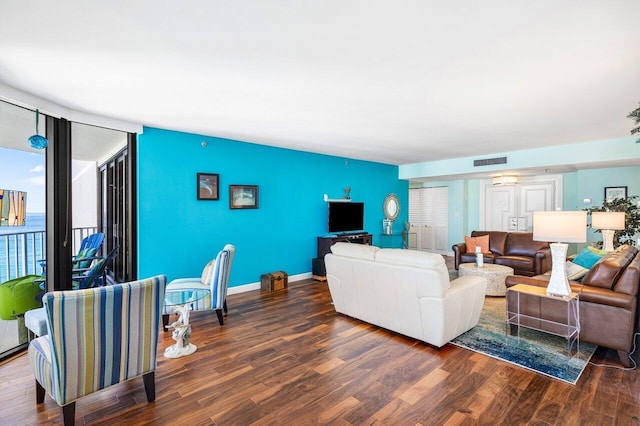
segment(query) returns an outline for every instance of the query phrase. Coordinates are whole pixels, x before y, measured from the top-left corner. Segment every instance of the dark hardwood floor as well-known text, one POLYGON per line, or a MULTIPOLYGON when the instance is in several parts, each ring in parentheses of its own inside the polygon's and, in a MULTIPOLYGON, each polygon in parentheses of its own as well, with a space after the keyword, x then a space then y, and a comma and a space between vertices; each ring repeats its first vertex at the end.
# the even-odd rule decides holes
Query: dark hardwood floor
MULTIPOLYGON (((178 359, 165 359, 161 353, 173 342, 170 333, 161 333, 156 381, 157 397, 155 403, 147 403, 142 380, 138 378, 79 400, 76 407, 76 424, 231 425, 294 425, 319 424, 356 425, 530 424, 545 425, 574 425, 640 424, 640 383, 637 372, 588 365, 576 387, 449 344, 440 349, 335 313, 326 283, 307 280, 289 284, 290 288, 271 293, 251 292, 228 296, 229 313, 224 326, 219 326, 214 312, 192 313, 192 342, 199 346, 196 354, 178 359)), ((43 405, 36 406, 34 380, 29 371, 26 354, 22 354, 0 364, 0 425, 60 424, 59 407, 47 396, 43 405)), ((593 361, 612 363, 614 352, 599 349, 593 361)))

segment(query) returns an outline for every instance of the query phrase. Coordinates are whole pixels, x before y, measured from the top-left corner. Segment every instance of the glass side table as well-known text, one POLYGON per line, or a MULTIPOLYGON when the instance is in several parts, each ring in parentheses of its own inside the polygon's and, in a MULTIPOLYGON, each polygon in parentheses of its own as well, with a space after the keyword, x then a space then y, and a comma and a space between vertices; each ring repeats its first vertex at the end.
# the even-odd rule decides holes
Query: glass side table
POLYGON ((170 307, 175 312, 179 314, 178 320, 165 327, 169 328, 173 328, 172 338, 177 342, 165 349, 164 356, 168 358, 177 358, 189 355, 193 353, 197 350, 197 346, 190 342, 191 328, 189 321, 189 314, 192 303, 203 299, 209 295, 210 291, 206 289, 190 289, 173 289, 165 293, 165 307, 170 307))
POLYGON ((579 293, 573 292, 567 297, 562 297, 547 295, 545 287, 541 287, 522 284, 518 284, 507 289, 507 332, 509 332, 512 326, 516 326, 518 331, 518 339, 520 335, 520 327, 524 327, 535 330, 563 337, 567 340, 567 354, 570 359, 574 356, 574 348, 577 355, 579 351, 580 318, 579 305, 579 293), (525 314, 521 312, 521 300, 525 297, 539 299, 544 299, 558 308, 555 312, 564 312, 565 322, 544 319, 532 312, 525 314), (510 294, 515 294, 515 309, 509 311, 508 302, 510 294))

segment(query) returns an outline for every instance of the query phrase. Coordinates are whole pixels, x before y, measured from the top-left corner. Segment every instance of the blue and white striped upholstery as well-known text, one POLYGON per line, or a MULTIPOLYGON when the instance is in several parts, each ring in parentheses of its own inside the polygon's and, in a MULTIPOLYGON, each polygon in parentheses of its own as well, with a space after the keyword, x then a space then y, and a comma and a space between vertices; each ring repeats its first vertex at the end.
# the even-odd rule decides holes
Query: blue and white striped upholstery
MULTIPOLYGON (((173 280, 167 285, 166 292, 189 290, 208 290, 209 294, 207 297, 198 301, 192 302, 192 310, 196 311, 205 310, 218 310, 223 308, 226 299, 229 279, 232 264, 235 252, 235 246, 228 244, 218 253, 216 258, 208 263, 205 267, 201 277, 195 278, 186 278, 173 280)), ((170 307, 165 307, 164 314, 168 314, 173 312, 170 307)))
POLYGON ((28 352, 30 368, 36 379, 53 399, 61 406, 71 403, 81 397, 123 381, 152 372, 156 369, 156 357, 160 319, 164 300, 166 276, 160 275, 150 278, 117 285, 80 290, 48 292, 43 296, 43 303, 46 311, 48 334, 31 341, 28 352))

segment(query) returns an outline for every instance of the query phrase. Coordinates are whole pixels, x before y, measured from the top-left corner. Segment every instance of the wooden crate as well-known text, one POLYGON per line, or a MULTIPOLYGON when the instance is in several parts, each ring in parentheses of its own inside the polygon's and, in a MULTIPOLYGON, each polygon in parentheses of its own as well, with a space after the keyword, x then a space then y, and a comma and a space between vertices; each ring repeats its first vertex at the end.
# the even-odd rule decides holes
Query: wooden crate
POLYGON ((287 288, 288 286, 288 274, 284 271, 278 271, 270 273, 261 274, 261 291, 272 291, 287 288))

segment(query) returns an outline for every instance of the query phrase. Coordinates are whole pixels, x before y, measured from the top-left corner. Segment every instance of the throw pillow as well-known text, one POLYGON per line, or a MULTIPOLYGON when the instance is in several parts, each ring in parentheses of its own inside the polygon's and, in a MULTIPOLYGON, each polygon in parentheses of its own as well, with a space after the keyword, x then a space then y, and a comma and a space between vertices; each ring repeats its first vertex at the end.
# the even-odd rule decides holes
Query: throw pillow
POLYGON ((604 256, 612 252, 604 250, 603 250, 595 248, 596 247, 587 246, 586 248, 591 251, 591 252, 600 256, 604 256))
POLYGON ((566 271, 568 280, 579 281, 585 276, 589 269, 583 267, 570 261, 567 261, 565 267, 566 271))
POLYGON ((481 246, 481 253, 490 253, 489 246, 489 235, 483 235, 485 236, 473 237, 469 237, 465 236, 466 253, 475 253, 476 246, 481 246))
POLYGON ((209 286, 211 281, 214 269, 215 262, 215 258, 209 262, 207 264, 203 270, 202 274, 201 275, 201 283, 204 285, 209 286))
POLYGON ((593 252, 586 246, 576 257, 572 262, 583 267, 589 269, 603 257, 602 255, 599 255, 593 252))

